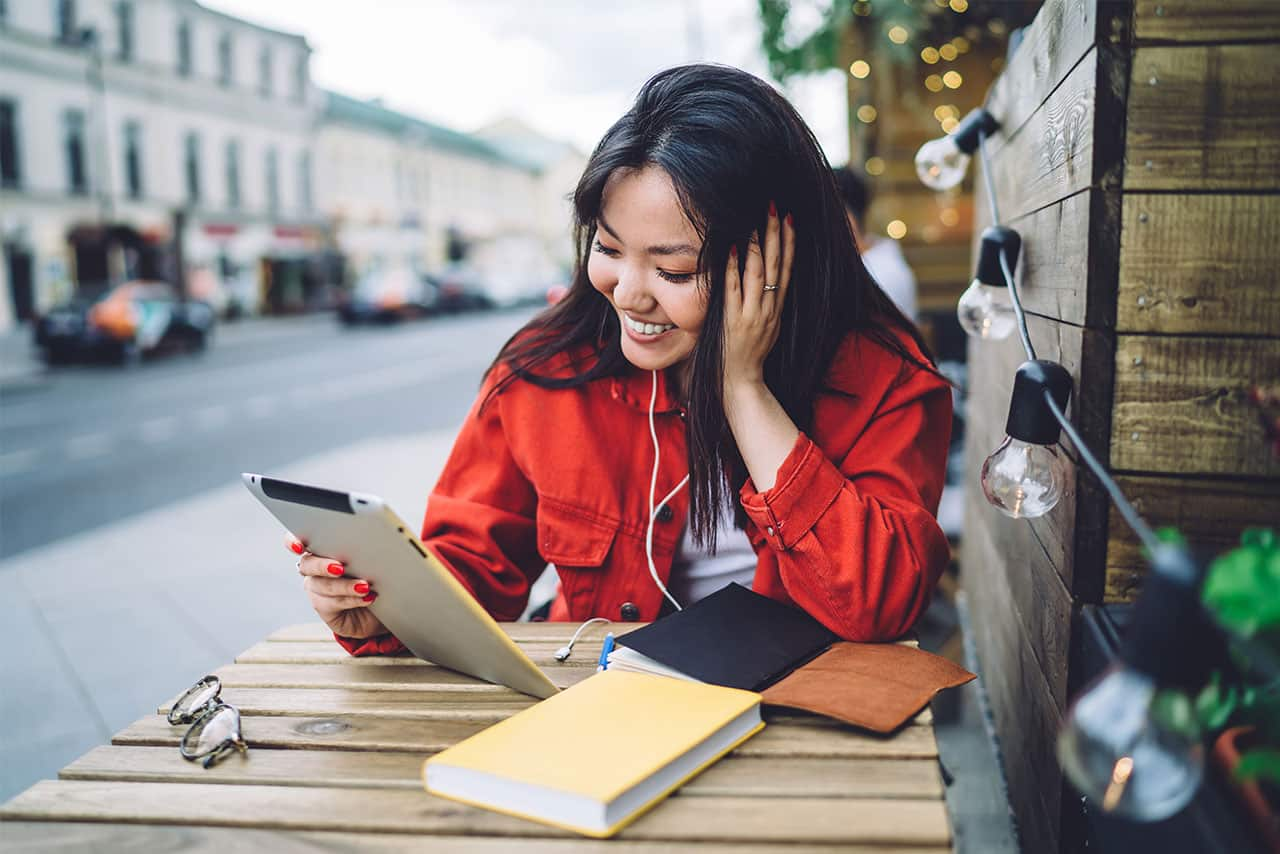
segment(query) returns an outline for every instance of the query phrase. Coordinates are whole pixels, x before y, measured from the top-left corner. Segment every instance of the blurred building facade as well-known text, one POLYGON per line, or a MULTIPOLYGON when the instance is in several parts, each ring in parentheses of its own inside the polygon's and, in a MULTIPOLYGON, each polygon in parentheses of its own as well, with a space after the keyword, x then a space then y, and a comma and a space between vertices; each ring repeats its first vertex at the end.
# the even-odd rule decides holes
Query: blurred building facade
MULTIPOLYGON (((305 39, 211 11, 190 0, 5 0, 0 6, 0 228, 5 257, 0 272, 0 328, 69 297, 76 288, 93 288, 138 275, 166 275, 165 269, 140 270, 149 248, 173 248, 176 228, 182 231, 182 258, 192 293, 257 304, 267 265, 313 252, 322 234, 313 196, 314 157, 311 140, 317 101, 309 74, 310 50, 305 39)), ((173 252, 152 253, 166 258, 172 278, 173 252)))
POLYGON ((327 306, 346 278, 388 264, 426 273, 464 260, 500 291, 551 285, 572 262, 567 201, 586 158, 569 147, 508 121, 471 136, 365 101, 317 89, 310 76, 311 50, 304 37, 264 27, 205 8, 193 0, 0 0, 0 332, 70 297, 139 275, 182 281, 191 295, 212 300, 220 310, 295 311, 327 306))

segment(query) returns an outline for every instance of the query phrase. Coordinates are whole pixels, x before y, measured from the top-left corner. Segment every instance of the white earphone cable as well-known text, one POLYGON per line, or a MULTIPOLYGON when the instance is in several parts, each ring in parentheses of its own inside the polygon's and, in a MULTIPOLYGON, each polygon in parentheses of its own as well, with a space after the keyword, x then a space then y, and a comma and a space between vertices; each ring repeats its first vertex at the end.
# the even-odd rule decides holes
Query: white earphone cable
POLYGON ((677 611, 682 610, 681 605, 668 590, 659 577, 653 556, 653 537, 654 523, 657 512, 685 486, 689 479, 688 473, 655 507, 654 502, 660 458, 660 449, 655 426, 654 416, 658 383, 658 374, 653 370, 652 375, 653 379, 650 405, 648 414, 649 428, 655 454, 649 493, 649 516, 646 534, 646 556, 650 574, 655 584, 677 611))

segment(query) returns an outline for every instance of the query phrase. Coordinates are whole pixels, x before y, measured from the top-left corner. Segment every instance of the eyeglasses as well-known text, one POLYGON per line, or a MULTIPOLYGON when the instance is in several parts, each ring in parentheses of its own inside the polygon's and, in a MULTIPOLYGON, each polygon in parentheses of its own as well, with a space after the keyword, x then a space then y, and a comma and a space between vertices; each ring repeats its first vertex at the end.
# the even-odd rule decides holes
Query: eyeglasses
POLYGON ((190 761, 203 759, 203 767, 209 768, 234 751, 247 752, 248 746, 241 736, 239 709, 220 700, 221 683, 217 676, 208 675, 197 682, 176 701, 168 712, 167 719, 171 725, 192 724, 179 744, 182 757, 190 761))

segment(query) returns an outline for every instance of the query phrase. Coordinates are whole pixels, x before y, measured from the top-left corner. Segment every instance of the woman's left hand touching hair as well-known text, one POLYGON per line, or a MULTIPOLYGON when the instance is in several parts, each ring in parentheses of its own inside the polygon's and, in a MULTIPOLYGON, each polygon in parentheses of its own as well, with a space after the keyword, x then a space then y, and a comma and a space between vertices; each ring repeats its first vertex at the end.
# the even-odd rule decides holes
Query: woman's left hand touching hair
POLYGON ((740 275, 737 245, 731 249, 725 277, 724 376, 724 396, 728 397, 732 388, 764 385, 764 362, 778 339, 783 306, 788 290, 794 258, 795 236, 790 214, 783 218, 779 217, 775 203, 771 202, 763 242, 755 232, 748 246, 744 270, 740 275))
POLYGON ((756 234, 747 248, 745 268, 740 275, 737 248, 731 250, 726 273, 723 396, 726 418, 756 489, 761 492, 772 487, 778 470, 796 442, 800 432, 764 381, 764 364, 779 335, 782 312, 791 277, 794 256, 795 234, 790 214, 783 219, 778 216, 775 204, 771 202, 763 243, 756 234))

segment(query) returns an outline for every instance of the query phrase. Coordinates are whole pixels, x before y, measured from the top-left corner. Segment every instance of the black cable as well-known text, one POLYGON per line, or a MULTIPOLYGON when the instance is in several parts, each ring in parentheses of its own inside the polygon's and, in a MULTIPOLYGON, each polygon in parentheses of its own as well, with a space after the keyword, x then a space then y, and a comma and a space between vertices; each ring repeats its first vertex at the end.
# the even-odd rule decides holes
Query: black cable
MULTIPOLYGON (((1018 292, 1014 285, 1014 275, 1003 247, 999 254, 1000 267, 1010 293, 1020 339, 1029 360, 1037 359, 1030 337, 1025 315, 1018 292)), ((979 133, 979 150, 983 175, 994 225, 1001 225, 998 209, 998 205, 986 147, 986 133, 979 133)))

